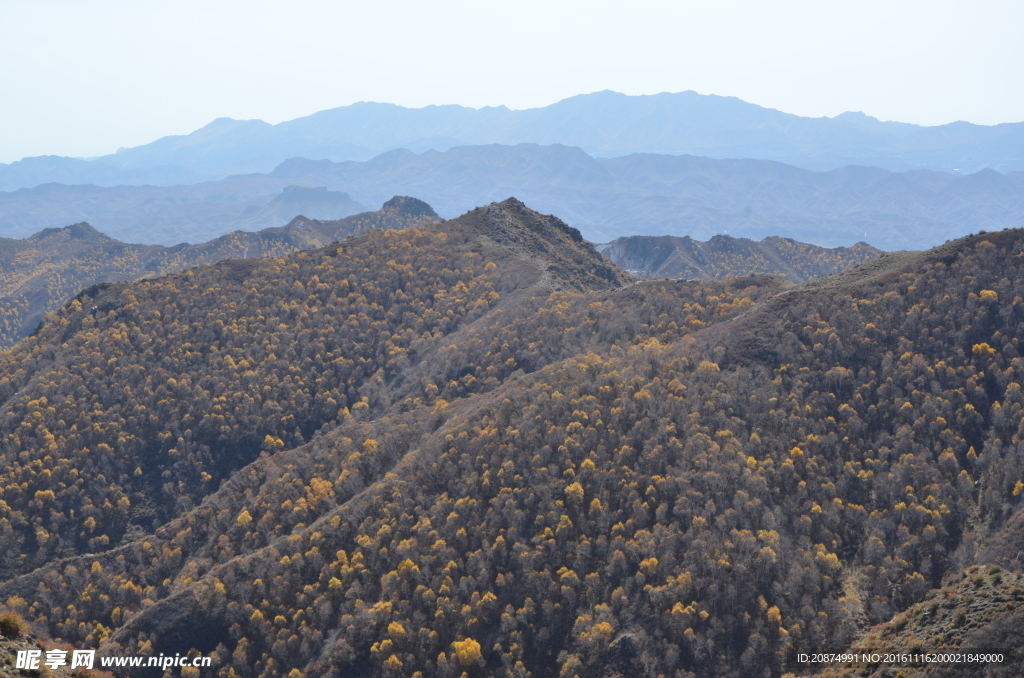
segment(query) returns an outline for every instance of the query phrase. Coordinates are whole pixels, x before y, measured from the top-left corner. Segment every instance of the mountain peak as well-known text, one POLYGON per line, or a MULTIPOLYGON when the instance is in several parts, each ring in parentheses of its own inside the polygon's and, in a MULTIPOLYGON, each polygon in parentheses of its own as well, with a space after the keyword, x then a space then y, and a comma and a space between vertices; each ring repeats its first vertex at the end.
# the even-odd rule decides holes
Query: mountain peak
POLYGON ((392 209, 396 210, 400 213, 411 216, 439 217, 434 210, 428 203, 413 197, 396 195, 392 198, 383 204, 382 209, 392 209))
POLYGON ((69 239, 87 241, 110 240, 110 238, 97 230, 85 221, 60 228, 55 227, 43 229, 26 239, 37 242, 54 236, 69 239))
POLYGON ((833 117, 832 120, 841 120, 859 123, 877 123, 881 122, 879 119, 868 115, 861 111, 847 111, 833 117))
POLYGON ((466 226, 522 257, 544 264, 549 283, 555 287, 566 286, 575 290, 594 289, 609 289, 623 286, 632 280, 631 276, 604 259, 589 242, 585 241, 579 231, 555 216, 539 214, 514 197, 475 209, 452 221, 466 226))

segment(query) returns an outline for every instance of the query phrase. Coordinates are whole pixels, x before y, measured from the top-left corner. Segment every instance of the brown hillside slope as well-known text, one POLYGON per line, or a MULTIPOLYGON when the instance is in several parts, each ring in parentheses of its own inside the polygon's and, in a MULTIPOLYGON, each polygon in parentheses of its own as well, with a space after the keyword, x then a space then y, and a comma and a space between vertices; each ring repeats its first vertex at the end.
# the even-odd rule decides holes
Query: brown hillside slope
POLYGON ((781 676, 802 652, 848 648, 867 624, 883 622, 921 602, 969 557, 961 547, 973 532, 999 530, 1020 503, 1024 367, 1017 342, 1024 319, 1024 232, 980 235, 843 284, 786 292, 777 277, 634 284, 616 269, 597 275, 598 254, 557 221, 508 201, 428 228, 372 233, 326 249, 257 262, 224 264, 98 292, 97 315, 68 308, 19 350, 1 429, 27 451, 6 457, 19 474, 3 479, 10 559, 0 598, 56 637, 106 653, 205 652, 213 658, 212 676, 413 676, 781 676), (753 356, 732 338, 756 320, 765 349, 753 356), (74 388, 76 413, 93 404, 71 432, 60 385, 74 388), (263 453, 236 444, 233 427, 258 429, 263 453), (340 410, 320 422, 297 414, 330 399, 340 410), (142 524, 135 500, 147 498, 158 514, 142 524), (147 365, 145 374, 115 373, 121 361, 147 365), (215 487, 230 462, 240 469, 215 487))
POLYGON ((282 255, 299 250, 320 247, 341 238, 358 235, 372 229, 405 228, 434 220, 437 216, 427 204, 413 198, 396 196, 378 211, 359 214, 335 221, 320 221, 298 217, 286 225, 254 232, 235 231, 205 243, 191 245, 183 243, 172 247, 123 243, 108 237, 84 223, 58 228, 48 228, 24 240, 0 239, 0 347, 11 345, 32 331, 46 313, 58 308, 80 290, 99 283, 124 281, 161 275, 228 258, 256 258, 282 255))
POLYGON ((816 676, 820 678, 888 677, 919 678, 1015 678, 1024 672, 1024 578, 1020 572, 1007 572, 997 567, 981 567, 973 566, 946 579, 942 588, 931 591, 924 599, 888 622, 871 629, 855 642, 849 650, 860 657, 877 653, 882 661, 836 663, 816 676), (962 655, 982 655, 981 661, 966 661, 962 655), (939 655, 926 661, 920 655, 939 655))

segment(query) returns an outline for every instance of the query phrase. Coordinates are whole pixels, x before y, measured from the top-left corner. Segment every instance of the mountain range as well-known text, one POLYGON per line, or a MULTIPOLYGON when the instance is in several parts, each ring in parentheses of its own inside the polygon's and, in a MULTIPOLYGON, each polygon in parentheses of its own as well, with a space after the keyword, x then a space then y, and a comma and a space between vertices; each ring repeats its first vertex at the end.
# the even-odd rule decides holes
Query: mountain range
MULTIPOLYGON (((60 228, 48 228, 24 239, 0 238, 0 347, 11 346, 38 327, 46 314, 59 308, 75 295, 94 286, 165 275, 203 264, 234 258, 280 257, 301 250, 313 249, 372 230, 403 229, 437 221, 437 215, 428 204, 413 197, 394 196, 379 211, 362 213, 337 220, 317 220, 298 215, 283 227, 270 227, 256 232, 234 231, 204 243, 171 246, 129 244, 111 238, 84 222, 60 228)), ((600 251, 606 257, 639 278, 721 278, 757 274, 781 275, 796 283, 838 273, 881 255, 881 251, 862 243, 850 248, 827 249, 775 236, 758 242, 718 235, 703 244, 688 238, 634 236, 615 240, 600 251)))
POLYGON ((60 227, 77 222, 89 222, 106 234, 124 241, 173 245, 185 242, 199 243, 235 230, 257 230, 284 225, 299 213, 313 218, 336 219, 365 211, 365 207, 347 194, 322 187, 298 186, 289 181, 271 177, 251 176, 197 184, 167 187, 141 186, 100 187, 92 185, 66 185, 53 183, 7 193, 0 193, 0 233, 8 237, 23 237, 45 228, 60 227))
MULTIPOLYGON (((776 275, 728 276, 721 280, 639 280, 607 260, 570 225, 509 198, 446 221, 368 232, 315 249, 256 259, 230 259, 148 279, 89 288, 49 315, 31 337, 0 353, 0 614, 17 633, 20 618, 58 647, 94 648, 100 656, 205 656, 211 666, 181 672, 191 678, 573 677, 775 678, 816 672, 801 656, 849 650, 952 653, 984 647, 1005 657, 984 675, 1020 676, 1024 582, 1014 546, 1024 543, 1024 359, 1024 229, 972 235, 930 250, 880 255, 840 275, 796 285, 776 275)), ((846 675, 966 675, 961 671, 889 660, 851 669, 846 675)))
POLYGON ((414 198, 395 196, 378 211, 362 213, 338 220, 328 221, 297 217, 284 226, 266 228, 256 232, 234 231, 204 243, 190 245, 183 243, 171 247, 125 243, 109 237, 84 222, 60 228, 45 229, 25 239, 0 238, 0 347, 10 346, 37 327, 45 314, 58 308, 81 291, 95 286, 169 274, 202 264, 232 258, 248 259, 283 255, 300 250, 315 248, 374 229, 401 229, 435 221, 437 216, 429 205, 414 198))
POLYGON ((966 176, 928 170, 894 172, 878 168, 851 166, 821 173, 767 160, 737 160, 651 154, 596 159, 577 147, 522 144, 454 147, 446 152, 394 150, 364 162, 291 159, 265 174, 240 175, 216 181, 166 187, 107 187, 49 184, 0 194, 0 232, 7 237, 26 237, 39 230, 84 221, 118 240, 171 245, 184 241, 202 242, 237 229, 252 230, 285 224, 298 213, 310 218, 335 219, 362 211, 395 195, 415 195, 429 203, 442 217, 452 218, 476 206, 514 195, 542 211, 559 215, 595 243, 635 234, 685 236, 704 241, 721 233, 758 240, 775 235, 827 247, 850 246, 862 241, 885 250, 924 249, 971 232, 1019 226, 1024 212, 1024 172, 1002 174, 988 168, 966 176))
POLYGON ((453 105, 407 108, 393 104, 361 102, 273 125, 262 121, 221 118, 187 135, 165 137, 151 143, 90 160, 48 156, 28 158, 0 167, 0 191, 51 183, 117 185, 194 183, 239 174, 268 172, 285 160, 295 157, 338 161, 367 160, 389 150, 440 151, 463 145, 535 143, 573 145, 596 157, 614 157, 636 153, 687 154, 721 158, 771 159, 822 171, 852 164, 884 167, 892 170, 929 169, 965 174, 988 168, 1003 172, 1024 170, 1024 122, 985 126, 962 122, 930 127, 898 122, 885 122, 859 112, 849 112, 830 118, 809 118, 777 111, 733 98, 687 92, 637 96, 607 91, 575 96, 545 107, 514 111, 502 106, 476 109, 453 105))
POLYGON ((883 252, 864 243, 852 246, 828 249, 781 237, 768 237, 759 242, 719 234, 704 243, 688 237, 658 236, 633 236, 621 238, 600 247, 599 252, 633 275, 644 278, 695 279, 699 278, 722 279, 727 276, 761 274, 780 275, 795 283, 806 282, 811 279, 836 274, 880 256, 883 252))

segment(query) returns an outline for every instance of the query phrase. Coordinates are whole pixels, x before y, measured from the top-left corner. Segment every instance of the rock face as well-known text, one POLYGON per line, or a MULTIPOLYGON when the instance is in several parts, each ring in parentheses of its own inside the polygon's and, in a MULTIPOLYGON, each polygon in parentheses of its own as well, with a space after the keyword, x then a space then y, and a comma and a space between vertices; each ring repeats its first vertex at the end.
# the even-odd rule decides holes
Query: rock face
POLYGON ((707 278, 720 279, 727 275, 771 274, 784 276, 794 283, 804 282, 812 278, 836 274, 880 255, 881 251, 862 242, 850 247, 825 248, 779 237, 769 237, 758 242, 743 238, 734 238, 727 235, 716 235, 704 243, 688 237, 660 236, 634 236, 621 238, 600 247, 601 253, 632 274, 644 278, 676 278, 680 279, 707 278))

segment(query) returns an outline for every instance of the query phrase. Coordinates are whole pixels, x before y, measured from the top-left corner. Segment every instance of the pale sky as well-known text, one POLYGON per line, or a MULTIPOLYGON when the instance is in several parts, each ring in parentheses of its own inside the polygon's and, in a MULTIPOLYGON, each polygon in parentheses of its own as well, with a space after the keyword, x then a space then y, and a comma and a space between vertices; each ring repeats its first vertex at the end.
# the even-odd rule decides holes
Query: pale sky
POLYGON ((93 156, 195 130, 218 117, 259 118, 274 123, 359 101, 381 101, 416 107, 432 104, 503 105, 519 109, 546 105, 572 95, 608 89, 631 94, 685 91, 734 96, 760 105, 806 116, 830 116, 857 109, 879 118, 933 125, 961 119, 983 124, 1024 121, 1024 1, 801 1, 603 2, 421 0, 389 2, 216 0, 160 2, 105 0, 0 0, 0 163, 40 154, 93 156))

